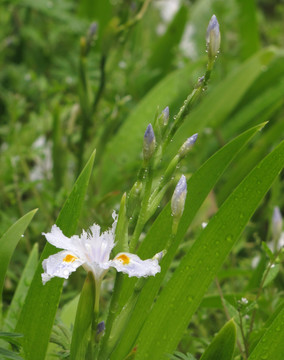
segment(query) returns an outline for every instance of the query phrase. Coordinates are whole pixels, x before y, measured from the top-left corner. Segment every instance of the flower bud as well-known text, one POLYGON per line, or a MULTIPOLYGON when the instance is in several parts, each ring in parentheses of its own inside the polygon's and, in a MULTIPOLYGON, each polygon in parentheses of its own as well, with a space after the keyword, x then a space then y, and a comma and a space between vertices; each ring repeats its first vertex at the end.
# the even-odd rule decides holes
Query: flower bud
POLYGON ((150 124, 149 124, 146 130, 144 137, 143 156, 144 160, 147 161, 151 158, 155 150, 156 141, 155 136, 152 125, 150 124))
POLYGON ((169 107, 167 106, 162 112, 160 116, 160 120, 161 120, 160 122, 162 126, 166 126, 168 124, 169 118, 169 107))
POLYGON ((274 207, 274 209, 272 219, 272 233, 274 238, 277 239, 279 238, 282 230, 283 225, 283 221, 281 213, 279 207, 274 207))
POLYGON ((182 175, 174 191, 171 202, 171 206, 172 214, 175 218, 179 220, 183 214, 186 196, 187 194, 187 186, 186 179, 184 175, 182 175))
POLYGON ((105 322, 103 321, 99 323, 98 323, 97 327, 96 334, 95 338, 96 342, 99 342, 104 333, 105 329, 105 322))
POLYGON ((92 22, 88 30, 88 34, 87 35, 89 39, 91 39, 96 35, 98 27, 98 24, 96 22, 92 22))
POLYGON ((213 15, 209 23, 207 30, 206 38, 207 48, 209 60, 210 60, 214 59, 217 55, 219 51, 221 38, 219 28, 219 24, 217 19, 215 15, 213 15))
POLYGON ((167 252, 166 250, 162 250, 162 251, 154 255, 153 259, 158 260, 158 262, 160 262, 164 256, 165 256, 167 252))
POLYGON ((178 157, 179 155, 180 159, 184 158, 187 154, 192 148, 196 141, 198 136, 198 134, 196 133, 187 139, 181 147, 178 152, 178 157))

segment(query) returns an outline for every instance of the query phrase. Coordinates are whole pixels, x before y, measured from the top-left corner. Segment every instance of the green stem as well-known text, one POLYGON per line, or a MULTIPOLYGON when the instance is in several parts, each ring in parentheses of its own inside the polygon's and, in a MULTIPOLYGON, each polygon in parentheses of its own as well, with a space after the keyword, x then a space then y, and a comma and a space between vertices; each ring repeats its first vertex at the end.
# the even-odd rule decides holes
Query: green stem
POLYGON ((134 18, 130 20, 126 23, 118 27, 117 32, 120 33, 126 30, 126 29, 130 29, 132 27, 143 18, 143 17, 146 12, 151 0, 145 0, 140 10, 134 18))
POLYGON ((166 138, 162 148, 164 150, 162 151, 164 154, 165 149, 169 143, 172 139, 176 132, 183 122, 185 117, 189 113, 190 109, 197 98, 198 98, 202 91, 203 87, 203 82, 202 84, 198 83, 196 88, 188 96, 184 102, 184 104, 180 109, 178 113, 175 118, 174 122, 166 138))
POLYGON ((101 283, 101 279, 97 280, 95 280, 95 298, 94 311, 93 328, 94 331, 97 331, 98 320, 99 316, 99 311, 100 293, 101 283))
POLYGON ((150 165, 145 169, 144 173, 146 178, 145 181, 145 186, 144 195, 142 201, 141 208, 136 225, 134 231, 130 244, 129 248, 131 253, 132 252, 134 251, 137 245, 140 236, 147 219, 147 211, 149 200, 151 193, 153 176, 152 175, 152 169, 150 165))
POLYGON ((198 80, 196 85, 194 89, 188 96, 184 102, 184 104, 180 109, 178 113, 175 117, 174 119, 175 119, 173 124, 163 144, 162 149, 162 153, 164 153, 165 149, 169 143, 172 139, 176 132, 183 122, 185 118, 191 109, 193 105, 199 97, 202 92, 206 87, 210 78, 212 69, 213 69, 214 61, 209 61, 207 65, 207 69, 204 76, 199 79, 198 80))
POLYGON ((102 55, 100 62, 100 78, 99 87, 97 92, 95 96, 92 108, 91 114, 94 115, 96 111, 97 106, 102 95, 104 90, 105 84, 105 70, 106 58, 107 60, 106 55, 102 55))
POLYGON ((238 312, 239 316, 240 326, 241 335, 242 337, 245 350, 246 358, 245 356, 246 360, 249 356, 249 353, 248 344, 245 336, 243 323, 242 318, 242 316, 239 310, 238 312))
POLYGON ((77 154, 78 162, 78 166, 77 173, 80 173, 83 166, 83 160, 84 154, 85 144, 87 140, 88 132, 89 127, 91 122, 90 115, 89 105, 88 90, 86 74, 86 58, 81 55, 79 68, 80 84, 80 103, 82 123, 81 134, 78 152, 77 154))
POLYGON ((100 350, 100 355, 106 353, 108 345, 108 342, 112 328, 113 324, 118 312, 120 292, 122 287, 123 281, 123 274, 119 273, 117 273, 112 297, 110 307, 106 324, 106 330, 104 336, 102 340, 102 344, 100 350))

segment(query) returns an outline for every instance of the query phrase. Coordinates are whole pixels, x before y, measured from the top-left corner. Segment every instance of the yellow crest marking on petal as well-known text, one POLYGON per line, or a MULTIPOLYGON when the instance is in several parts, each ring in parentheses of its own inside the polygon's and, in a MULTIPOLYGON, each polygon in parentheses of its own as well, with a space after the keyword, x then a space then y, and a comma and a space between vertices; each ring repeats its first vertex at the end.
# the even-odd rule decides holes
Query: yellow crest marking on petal
POLYGON ((116 260, 120 260, 118 261, 122 262, 123 265, 125 265, 129 264, 130 260, 130 259, 127 255, 123 254, 119 255, 117 258, 116 256, 116 260))
POLYGON ((64 262, 71 263, 69 262, 73 263, 77 258, 78 260, 78 258, 70 254, 68 254, 68 256, 67 254, 63 260, 64 262))

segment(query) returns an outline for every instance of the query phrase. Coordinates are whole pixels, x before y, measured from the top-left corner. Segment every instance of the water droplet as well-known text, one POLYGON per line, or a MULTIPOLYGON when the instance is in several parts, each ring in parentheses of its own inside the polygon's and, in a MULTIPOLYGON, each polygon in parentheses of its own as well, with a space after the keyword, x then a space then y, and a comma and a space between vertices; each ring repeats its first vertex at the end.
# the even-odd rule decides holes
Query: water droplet
POLYGON ((228 242, 232 242, 233 240, 232 235, 227 235, 226 238, 227 243, 228 242))

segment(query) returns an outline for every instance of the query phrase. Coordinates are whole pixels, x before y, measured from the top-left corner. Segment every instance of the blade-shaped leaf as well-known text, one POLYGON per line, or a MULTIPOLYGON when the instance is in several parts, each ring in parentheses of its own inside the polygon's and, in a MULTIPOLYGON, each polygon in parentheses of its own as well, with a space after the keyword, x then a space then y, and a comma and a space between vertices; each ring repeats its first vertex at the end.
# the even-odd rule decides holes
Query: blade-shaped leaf
POLYGON ((193 314, 196 310, 210 284, 220 268, 250 218, 284 165, 284 141, 279 146, 259 163, 233 192, 202 232, 189 251, 182 260, 172 277, 157 300, 139 336, 137 343, 138 348, 137 359, 161 358, 166 353, 172 352, 177 345, 193 314))
POLYGON ((35 244, 30 254, 27 262, 22 274, 15 293, 12 300, 5 318, 3 329, 5 331, 13 331, 19 318, 20 312, 23 305, 30 285, 36 269, 38 262, 38 244, 35 244))
POLYGON ((159 76, 161 77, 165 73, 169 70, 172 64, 175 55, 174 51, 176 47, 180 41, 183 34, 186 23, 188 7, 186 6, 181 6, 177 13, 175 15, 172 21, 168 27, 166 33, 162 36, 158 38, 157 42, 155 42, 153 48, 151 56, 149 59, 148 64, 149 68, 156 68, 160 70, 159 76))
MULTIPOLYGON (((212 188, 227 167, 241 149, 262 126, 262 125, 253 128, 245 132, 229 143, 212 156, 200 169, 195 172, 189 180, 187 186, 188 192, 183 216, 180 222, 178 232, 173 244, 161 264, 162 271, 153 278, 149 278, 146 284, 142 290, 134 311, 132 318, 125 331, 119 345, 112 355, 112 359, 120 358, 128 352, 134 346, 134 342, 146 317, 168 269, 178 247, 196 213, 212 188)), ((140 258, 149 258, 164 248, 171 232, 171 223, 172 219, 171 215, 170 204, 168 204, 158 217, 146 236, 138 251, 140 258)), ((124 306, 126 299, 132 291, 134 281, 131 279, 126 279, 121 300, 121 307, 124 306)))
POLYGON ((268 327, 258 343, 247 360, 269 359, 278 360, 282 360, 284 352, 284 340, 283 342, 284 334, 284 306, 282 309, 274 319, 270 326, 268 327))
POLYGON ((241 50, 242 58, 245 59, 249 56, 253 54, 259 49, 260 44, 258 30, 257 21, 257 17, 256 4, 254 0, 249 0, 245 1, 238 1, 239 11, 239 15, 238 17, 240 33, 239 40, 241 43, 241 50))
POLYGON ((95 289, 95 281, 92 273, 89 272, 84 284, 80 297, 78 305, 72 337, 70 353, 70 360, 78 360, 85 359, 86 352, 88 347, 88 343, 91 337, 91 327, 93 316, 94 309, 95 289))
POLYGON ((18 220, 15 224, 13 224, 1 238, 0 241, 1 252, 0 253, 0 294, 2 298, 2 295, 4 281, 9 263, 13 253, 22 235, 31 221, 33 217, 37 210, 36 208, 35 210, 31 211, 18 220))
POLYGON ((202 356, 200 360, 231 360, 233 355, 236 341, 236 326, 233 320, 229 320, 219 332, 205 351, 202 356))
MULTIPOLYGON (((16 327, 17 331, 24 334, 23 347, 26 358, 32 360, 39 360, 44 359, 50 335, 61 293, 63 284, 63 279, 56 278, 49 282, 43 286, 41 278, 42 268, 42 261, 50 255, 58 251, 48 243, 45 247, 31 285, 17 325, 16 327)), ((76 182, 57 219, 56 223, 61 229, 66 236, 70 236, 74 234, 83 204, 85 195, 92 170, 95 155, 95 151, 91 156, 89 160, 76 182)))

